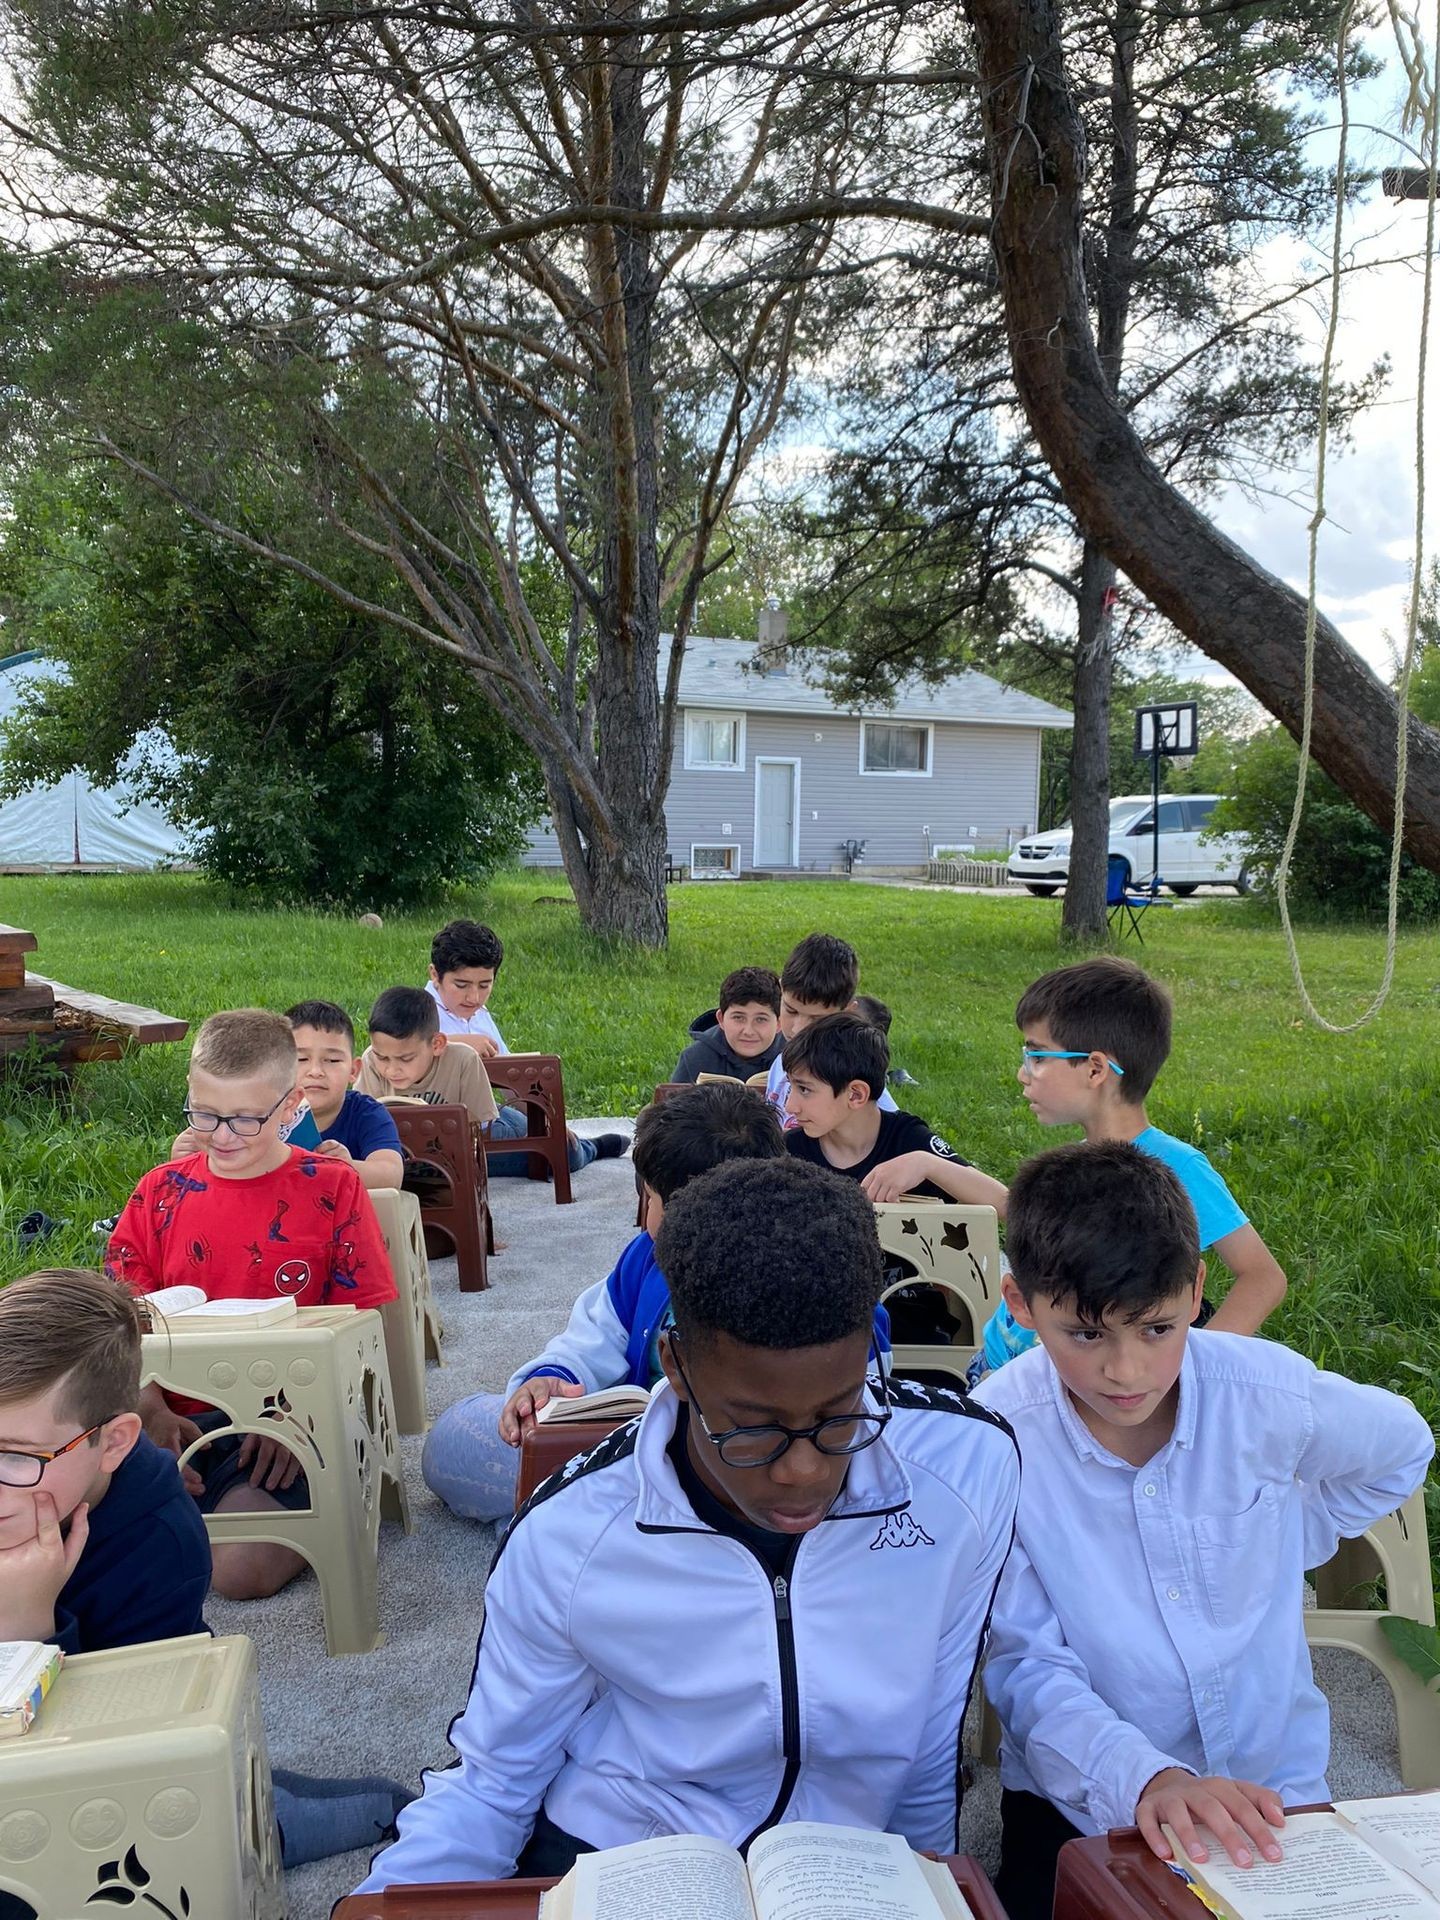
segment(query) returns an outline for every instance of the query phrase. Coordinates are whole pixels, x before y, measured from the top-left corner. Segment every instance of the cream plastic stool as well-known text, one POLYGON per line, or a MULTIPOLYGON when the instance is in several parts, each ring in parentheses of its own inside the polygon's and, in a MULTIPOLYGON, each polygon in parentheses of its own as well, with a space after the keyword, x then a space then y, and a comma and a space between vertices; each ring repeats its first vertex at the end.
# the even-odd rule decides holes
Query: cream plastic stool
POLYGON ((875 1209, 881 1249, 903 1260, 915 1269, 915 1274, 884 1289, 882 1303, 904 1287, 923 1283, 944 1293, 958 1324, 954 1342, 950 1347, 901 1343, 892 1349, 892 1367, 903 1376, 920 1371, 950 1374, 963 1384, 986 1322, 1000 1298, 1001 1263, 996 1212, 989 1206, 969 1206, 914 1195, 900 1202, 877 1203, 875 1209))
POLYGON ((42 1920, 74 1920, 124 1909, 138 1920, 283 1920, 285 1911, 278 1840, 252 1644, 246 1637, 196 1635, 70 1658, 26 1735, 0 1742, 0 1889, 28 1903, 42 1920))
POLYGON ((1434 1625, 1436 1618, 1422 1486, 1394 1513, 1384 1517, 1357 1539, 1342 1541, 1336 1555, 1313 1575, 1318 1605, 1303 1616, 1309 1645, 1333 1647, 1359 1654, 1382 1672, 1394 1696, 1401 1778, 1408 1789, 1440 1787, 1440 1695, 1397 1656, 1385 1636, 1380 1622, 1392 1614, 1434 1625), (1388 1606, 1382 1611, 1344 1604, 1353 1590, 1384 1574, 1388 1606))
MULTIPOLYGON (((184 1315, 142 1341, 142 1378, 223 1409, 230 1423, 205 1438, 252 1431, 281 1441, 300 1458, 312 1498, 309 1510, 206 1514, 206 1526, 213 1542, 268 1541, 289 1546, 310 1562, 320 1582, 327 1650, 331 1655, 367 1652, 380 1644, 377 1601, 378 1530, 382 1516, 411 1527, 391 1408, 392 1398, 381 1316, 376 1310, 341 1307, 300 1308, 293 1318, 260 1329, 186 1328, 184 1315)), ((205 1443, 201 1440, 181 1455, 182 1465, 205 1443)))
POLYGON ((440 1341, 442 1332, 433 1298, 418 1197, 398 1189, 373 1189, 368 1192, 386 1245, 398 1297, 380 1309, 394 1397, 396 1427, 401 1434, 423 1435, 429 1426, 425 1373, 427 1359, 441 1364, 440 1341))

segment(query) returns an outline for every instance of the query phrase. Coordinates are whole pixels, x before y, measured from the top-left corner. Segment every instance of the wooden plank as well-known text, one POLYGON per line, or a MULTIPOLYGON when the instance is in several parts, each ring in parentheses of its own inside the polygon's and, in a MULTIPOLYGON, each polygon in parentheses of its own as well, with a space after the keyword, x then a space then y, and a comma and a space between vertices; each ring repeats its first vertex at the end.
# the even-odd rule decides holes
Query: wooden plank
POLYGON ((128 1033, 141 1044, 179 1040, 188 1032, 188 1021, 175 1018, 157 1010, 126 1003, 104 996, 82 992, 56 980, 36 975, 31 977, 53 988, 56 1001, 128 1033))
POLYGON ((23 987, 27 978, 23 953, 8 954, 0 953, 0 987, 9 988, 23 987))
POLYGON ((11 1020, 32 1015, 51 1015, 54 1007, 54 992, 48 983, 30 974, 23 985, 0 988, 0 1018, 11 1020))
POLYGON ((32 932, 0 923, 0 954, 20 954, 37 951, 38 941, 32 932))

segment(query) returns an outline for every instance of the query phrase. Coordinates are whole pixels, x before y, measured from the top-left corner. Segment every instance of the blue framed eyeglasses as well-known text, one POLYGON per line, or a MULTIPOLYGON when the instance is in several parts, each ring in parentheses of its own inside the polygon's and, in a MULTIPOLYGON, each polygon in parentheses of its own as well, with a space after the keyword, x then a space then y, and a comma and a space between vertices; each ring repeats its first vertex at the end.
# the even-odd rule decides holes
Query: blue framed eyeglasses
MULTIPOLYGON (((1022 1071, 1029 1069, 1033 1070, 1032 1063, 1049 1059, 1086 1059, 1090 1057, 1090 1052, 1075 1050, 1043 1049, 1021 1046, 1022 1071)), ((1120 1077, 1124 1077, 1124 1069, 1107 1056, 1107 1064, 1120 1077)))

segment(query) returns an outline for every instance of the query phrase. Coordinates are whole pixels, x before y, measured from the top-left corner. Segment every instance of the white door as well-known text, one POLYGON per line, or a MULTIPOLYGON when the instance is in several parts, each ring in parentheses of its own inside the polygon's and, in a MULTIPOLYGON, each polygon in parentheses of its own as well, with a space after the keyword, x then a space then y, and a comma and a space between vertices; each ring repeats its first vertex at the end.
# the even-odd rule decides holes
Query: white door
POLYGON ((769 760, 756 757, 756 815, 754 865, 758 867, 787 867, 799 864, 796 846, 798 762, 787 760, 769 760))

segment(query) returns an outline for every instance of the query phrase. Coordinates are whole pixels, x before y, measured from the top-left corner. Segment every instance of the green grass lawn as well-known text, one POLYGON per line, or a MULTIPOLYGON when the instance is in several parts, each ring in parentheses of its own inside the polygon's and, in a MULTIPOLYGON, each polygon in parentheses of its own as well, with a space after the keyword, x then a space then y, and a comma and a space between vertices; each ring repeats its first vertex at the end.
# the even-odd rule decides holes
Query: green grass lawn
MULTIPOLYGON (((1268 1329, 1324 1363, 1408 1392, 1435 1423, 1440 1342, 1440 1169, 1437 1165, 1437 946, 1432 933, 1402 940, 1394 994, 1380 1020, 1355 1037, 1331 1037, 1302 1020, 1281 939, 1256 906, 1220 903, 1151 917, 1143 959, 1176 994, 1176 1046, 1149 1107, 1156 1123, 1204 1147, 1291 1276, 1291 1297, 1268 1329)), ((556 874, 510 874, 453 906, 498 927, 508 952, 492 1007, 512 1047, 560 1052, 573 1113, 634 1113, 673 1066, 691 1017, 712 1004, 721 975, 739 963, 779 964, 797 937, 817 927, 844 933, 860 951, 865 987, 893 1006, 893 1056, 921 1081, 904 1100, 979 1165, 1005 1179, 1025 1155, 1057 1140, 1034 1127, 1017 1094, 1014 1004, 1026 982, 1057 962, 1058 904, 816 883, 682 886, 671 890, 672 945, 664 956, 613 953, 586 938, 556 874)), ((198 1020, 218 1007, 334 997, 358 1019, 385 985, 423 980, 434 917, 390 920, 380 932, 321 915, 235 911, 197 878, 25 878, 0 881, 0 918, 37 933, 37 969, 79 986, 198 1020)), ((168 1150, 183 1093, 184 1047, 155 1047, 127 1061, 80 1069, 73 1105, 0 1088, 0 1280, 35 1264, 13 1237, 19 1218, 37 1206, 70 1224, 43 1249, 48 1262, 95 1260, 91 1221, 118 1210, 136 1177, 168 1150)), ((1323 930, 1303 938, 1312 986, 1331 1015, 1350 1017, 1369 997, 1383 961, 1379 932, 1323 930)))

